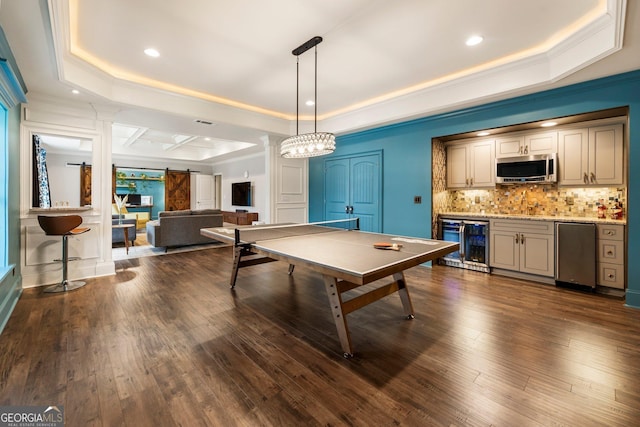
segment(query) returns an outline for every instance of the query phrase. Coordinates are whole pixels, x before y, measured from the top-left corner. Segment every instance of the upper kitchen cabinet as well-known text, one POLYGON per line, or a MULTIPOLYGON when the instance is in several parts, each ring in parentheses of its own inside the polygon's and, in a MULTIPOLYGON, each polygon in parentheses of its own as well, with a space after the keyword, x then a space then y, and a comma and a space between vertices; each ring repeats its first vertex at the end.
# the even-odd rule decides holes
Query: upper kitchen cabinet
POLYGON ((558 154, 559 172, 559 185, 622 185, 624 181, 623 154, 623 127, 621 123, 612 125, 559 131, 559 149, 558 154))
POLYGON ((558 145, 558 136, 557 132, 545 132, 541 133, 535 133, 520 135, 508 135, 496 139, 496 158, 556 153, 558 145))
POLYGON ((447 188, 474 188, 491 187, 495 186, 495 141, 493 139, 472 142, 460 143, 455 143, 447 146, 447 188))

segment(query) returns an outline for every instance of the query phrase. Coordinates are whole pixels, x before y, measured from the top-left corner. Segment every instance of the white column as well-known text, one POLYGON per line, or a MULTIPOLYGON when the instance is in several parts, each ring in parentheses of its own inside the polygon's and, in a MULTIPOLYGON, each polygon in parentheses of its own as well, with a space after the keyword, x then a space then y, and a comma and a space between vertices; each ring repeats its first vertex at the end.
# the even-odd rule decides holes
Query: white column
POLYGON ((96 128, 99 135, 98 141, 93 151, 92 182, 92 202, 94 209, 100 212, 100 221, 102 225, 102 245, 101 252, 103 256, 96 266, 96 275, 99 276, 111 274, 115 274, 115 266, 112 256, 112 234, 111 230, 112 218, 111 204, 113 200, 112 177, 112 130, 114 118, 118 109, 111 107, 92 105, 97 114, 96 128))

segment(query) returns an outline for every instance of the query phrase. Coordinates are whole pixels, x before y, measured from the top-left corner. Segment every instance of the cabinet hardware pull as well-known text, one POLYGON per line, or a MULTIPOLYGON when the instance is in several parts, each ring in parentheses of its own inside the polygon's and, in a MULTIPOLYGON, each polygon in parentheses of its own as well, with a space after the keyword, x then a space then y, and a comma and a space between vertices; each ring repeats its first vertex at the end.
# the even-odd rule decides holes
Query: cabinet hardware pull
POLYGON ((613 274, 609 274, 608 277, 608 278, 613 279, 615 276, 613 274))
POLYGON ((473 178, 470 178, 470 185, 473 186, 473 178))
POLYGON ((591 174, 591 182, 594 183, 596 182, 596 177, 594 173, 592 171, 591 174))
POLYGON ((525 243, 525 238, 524 234, 521 234, 520 237, 520 243, 523 244, 525 243))
POLYGON ((519 235, 517 232, 515 235, 515 243, 518 244, 519 244, 519 235))
POLYGON ((607 254, 609 256, 613 256, 613 252, 612 251, 608 251, 607 254))
POLYGON ((465 240, 466 240, 465 236, 465 232, 466 224, 462 223, 459 230, 460 240, 459 252, 460 260, 464 261, 466 257, 465 248, 466 247, 465 240))
POLYGON ((525 145, 524 152, 524 154, 528 154, 528 145, 525 145))
POLYGON ((586 172, 585 171, 583 179, 584 183, 588 184, 589 182, 588 176, 586 172))
POLYGON ((523 148, 521 145, 519 148, 519 154, 523 154, 523 148))

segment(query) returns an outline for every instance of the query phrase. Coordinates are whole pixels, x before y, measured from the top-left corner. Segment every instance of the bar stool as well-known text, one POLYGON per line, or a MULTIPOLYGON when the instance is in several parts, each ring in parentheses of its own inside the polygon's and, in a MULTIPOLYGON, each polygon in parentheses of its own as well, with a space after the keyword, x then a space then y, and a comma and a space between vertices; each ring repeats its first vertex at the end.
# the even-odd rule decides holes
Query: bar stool
POLYGON ((45 216, 39 215, 38 220, 40 226, 48 236, 62 236, 62 255, 63 279, 61 283, 45 288, 43 292, 64 292, 77 289, 87 284, 82 281, 68 281, 67 276, 67 265, 69 260, 68 253, 68 237, 88 232, 91 228, 77 228, 82 222, 82 217, 78 215, 50 216, 45 216))

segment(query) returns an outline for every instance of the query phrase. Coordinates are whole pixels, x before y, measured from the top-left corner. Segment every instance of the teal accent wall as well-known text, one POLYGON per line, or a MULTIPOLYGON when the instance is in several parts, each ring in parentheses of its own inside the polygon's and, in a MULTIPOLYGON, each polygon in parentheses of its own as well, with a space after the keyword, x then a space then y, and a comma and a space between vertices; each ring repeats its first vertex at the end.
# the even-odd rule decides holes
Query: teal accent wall
POLYGON ((332 155, 310 159, 309 167, 310 173, 310 201, 309 205, 310 221, 320 221, 324 219, 324 181, 323 174, 325 159, 369 152, 376 150, 382 151, 382 196, 383 200, 382 213, 382 231, 388 233, 426 237, 430 237, 430 224, 428 220, 431 214, 431 144, 425 143, 423 127, 417 123, 409 123, 401 126, 384 128, 337 138, 337 149, 332 155), (410 224, 396 218, 421 218, 426 220, 410 224), (414 196, 422 196, 422 204, 413 204, 414 196))
POLYGON ((1 210, 8 207, 7 216, 8 232, 6 236, 2 236, 3 242, 8 247, 7 258, 10 268, 5 275, 0 277, 0 332, 3 330, 22 292, 22 279, 20 265, 20 215, 19 211, 20 201, 20 172, 19 167, 20 149, 20 106, 18 105, 7 111, 6 117, 7 133, 7 185, 7 206, 0 206, 1 210))
MULTIPOLYGON (((117 180, 116 185, 117 194, 121 194, 134 193, 152 197, 153 203, 151 219, 158 219, 158 213, 165 210, 165 180, 156 180, 164 176, 164 172, 157 172, 146 170, 134 170, 134 175, 139 176, 143 173, 148 176, 149 180, 142 180, 138 179, 134 180, 125 179, 124 182, 117 180), (136 188, 128 188, 128 183, 133 183, 136 188)), ((126 209, 130 212, 148 212, 148 208, 138 208, 130 207, 126 209)), ((123 171, 131 175, 132 169, 128 169, 123 171)))
MULTIPOLYGON (((489 128, 504 126, 625 106, 629 106, 629 148, 627 156, 629 166, 640 164, 640 70, 632 72, 471 108, 433 116, 404 123, 337 137, 337 148, 334 154, 325 157, 311 158, 309 162, 309 221, 323 220, 323 162, 327 158, 376 149, 383 149, 383 231, 388 233, 430 237, 431 211, 431 139, 438 137, 489 128), (412 198, 417 195, 422 196, 422 204, 415 205, 412 198)), ((640 195, 635 186, 640 184, 640 168, 629 167, 627 216, 628 236, 628 260, 640 259, 640 195)), ((628 262, 628 286, 625 304, 640 309, 640 263, 628 262)))

